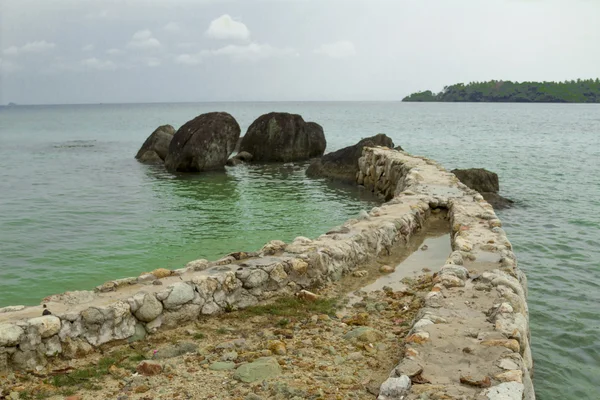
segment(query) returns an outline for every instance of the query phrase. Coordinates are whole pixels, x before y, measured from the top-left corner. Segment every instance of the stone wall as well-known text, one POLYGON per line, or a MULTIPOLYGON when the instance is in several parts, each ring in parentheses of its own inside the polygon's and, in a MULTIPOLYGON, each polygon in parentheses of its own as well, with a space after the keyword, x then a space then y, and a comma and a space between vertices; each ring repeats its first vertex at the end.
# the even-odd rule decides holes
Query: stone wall
POLYGON ((493 211, 480 195, 460 184, 455 177, 432 161, 385 148, 365 148, 356 180, 390 201, 326 233, 315 240, 299 237, 289 244, 276 240, 268 243, 257 253, 236 252, 216 261, 198 260, 190 263, 183 269, 172 271, 161 269, 136 277, 107 282, 92 291, 75 291, 47 297, 42 303, 53 313, 42 317, 43 307, 7 307, 0 310, 0 369, 42 370, 52 357, 74 358, 85 355, 100 346, 125 340, 138 340, 160 329, 171 328, 198 317, 246 307, 276 296, 296 294, 302 289, 315 287, 326 281, 335 280, 403 244, 420 229, 433 208, 448 208, 452 221, 452 244, 454 251, 435 278, 437 282, 407 340, 406 357, 394 370, 381 389, 380 399, 417 398, 424 392, 438 392, 499 400, 495 393, 510 393, 511 398, 534 398, 530 377, 532 364, 530 351, 525 277, 518 269, 509 243, 493 211), (491 388, 479 388, 459 383, 462 375, 468 374, 469 368, 478 373, 485 372, 488 381, 479 385, 491 388), (433 383, 410 386, 421 373, 433 383), (406 367, 408 362, 422 372, 406 367))
POLYGON ((536 399, 531 378, 533 366, 530 344, 530 336, 525 275, 517 266, 515 255, 498 218, 489 204, 478 194, 457 181, 456 177, 430 160, 408 156, 404 153, 381 149, 365 149, 357 177, 366 187, 390 200, 387 205, 407 202, 414 203, 416 198, 432 207, 447 207, 451 220, 451 238, 453 251, 434 279, 435 285, 426 298, 426 302, 405 341, 405 357, 390 374, 390 378, 381 386, 379 399, 431 399, 438 398, 467 399, 536 399))

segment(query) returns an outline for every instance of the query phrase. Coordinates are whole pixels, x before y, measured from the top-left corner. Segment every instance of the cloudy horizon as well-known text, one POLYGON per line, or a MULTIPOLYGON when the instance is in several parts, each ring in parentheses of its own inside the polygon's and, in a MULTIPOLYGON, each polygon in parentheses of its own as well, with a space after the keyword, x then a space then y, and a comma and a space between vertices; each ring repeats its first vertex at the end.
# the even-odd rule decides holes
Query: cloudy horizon
POLYGON ((443 0, 414 1, 410 0, 197 0, 128 0, 0 0, 0 103, 47 104, 225 101, 337 101, 350 100, 379 101, 400 100, 411 92, 422 90, 438 91, 448 84, 495 79, 525 81, 586 79, 600 77, 600 53, 594 50, 600 41, 600 3, 589 0, 458 0, 454 2, 443 0))

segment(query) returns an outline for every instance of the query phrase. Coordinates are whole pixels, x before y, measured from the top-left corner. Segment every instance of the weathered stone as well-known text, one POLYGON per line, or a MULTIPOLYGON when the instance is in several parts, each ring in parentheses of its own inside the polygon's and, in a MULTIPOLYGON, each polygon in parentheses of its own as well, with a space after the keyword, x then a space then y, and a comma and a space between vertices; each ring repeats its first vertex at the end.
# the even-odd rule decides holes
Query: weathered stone
POLYGON ((16 346, 19 342, 19 338, 24 334, 24 330, 18 326, 11 324, 0 324, 0 346, 16 346))
POLYGON ((39 317, 33 318, 28 320, 29 327, 35 329, 38 334, 43 338, 47 338, 56 334, 58 334, 61 328, 61 322, 59 318, 51 315, 39 317))
POLYGON ((260 116, 249 127, 240 146, 240 152, 247 152, 253 155, 253 162, 288 162, 305 160, 322 155, 326 147, 326 140, 321 126, 315 123, 306 123, 300 115, 274 112, 260 116))
POLYGON ((166 157, 170 143, 176 130, 170 125, 162 125, 157 128, 145 141, 135 157, 137 160, 143 163, 162 163, 166 157))
POLYGON ((248 276, 243 281, 243 287, 249 289, 259 287, 266 283, 269 279, 269 275, 264 271, 257 268, 250 271, 248 276))
POLYGON ((361 326, 351 331, 344 335, 344 339, 348 340, 352 340, 354 339, 359 341, 368 343, 372 343, 376 342, 380 340, 384 337, 383 333, 370 327, 365 326, 361 326))
POLYGON ((379 395, 377 398, 379 400, 394 400, 401 399, 407 394, 411 387, 411 381, 409 377, 405 375, 397 378, 392 377, 383 382, 380 388, 379 395))
POLYGON ((520 370, 509 370, 509 371, 498 374, 494 376, 495 379, 501 382, 514 382, 523 383, 523 372, 520 370))
POLYGON ((184 354, 191 353, 196 353, 198 350, 198 346, 196 343, 188 342, 176 343, 178 344, 169 345, 159 349, 153 356, 154 359, 164 359, 177 357, 184 354))
POLYGON ((62 346, 59 337, 55 335, 47 339, 43 340, 44 349, 44 354, 47 356, 56 356, 62 353, 62 346))
POLYGON ((207 259, 199 259, 187 263, 185 268, 188 268, 194 271, 201 271, 206 269, 209 268, 210 264, 207 259))
POLYGON ((399 377, 403 375, 410 377, 416 376, 423 372, 423 367, 417 362, 413 360, 408 359, 404 359, 400 364, 396 366, 394 370, 394 374, 399 377))
POLYGON ((478 376, 474 377, 470 375, 460 376, 460 383, 470 386, 482 388, 487 388, 491 386, 491 380, 489 376, 478 376))
POLYGON ((490 388, 485 390, 482 394, 489 400, 523 400, 524 385, 522 383, 514 382, 506 382, 490 388))
POLYGON ((149 322, 153 320, 161 314, 163 310, 163 304, 152 294, 147 293, 143 296, 142 305, 136 310, 134 314, 137 319, 143 322, 149 322))
POLYGON ((189 285, 183 282, 179 282, 174 284, 169 287, 170 292, 167 297, 163 301, 164 307, 168 310, 173 310, 178 308, 182 305, 191 301, 194 299, 194 289, 189 285))
POLYGON ((162 321, 162 325, 169 328, 172 328, 177 326, 184 322, 196 320, 200 314, 201 306, 196 304, 189 303, 182 306, 176 310, 167 310, 161 315, 162 321))
POLYGON ((273 354, 280 355, 284 355, 288 352, 287 351, 285 344, 281 341, 277 340, 272 340, 268 342, 268 348, 273 354))
POLYGON ((383 265, 385 266, 381 266, 379 269, 380 272, 383 273, 387 274, 395 272, 395 267, 394 267, 387 265, 383 265))
POLYGON ((82 334, 89 343, 95 346, 115 340, 128 338, 135 333, 135 326, 137 323, 136 319, 131 315, 129 304, 123 301, 118 301, 104 308, 96 307, 91 307, 85 310, 81 313, 84 329, 82 334))
POLYGON ((281 368, 276 359, 272 357, 262 357, 251 363, 240 365, 233 375, 234 379, 247 383, 273 378, 278 376, 282 373, 281 368))
POLYGON ((486 340, 481 342, 482 345, 490 347, 493 346, 500 346, 505 347, 515 352, 515 353, 519 353, 520 351, 520 346, 518 341, 514 339, 493 339, 491 340, 486 340))
POLYGON ((157 362, 153 361, 146 360, 141 362, 136 366, 136 371, 142 375, 147 376, 152 376, 160 374, 162 372, 163 368, 161 364, 157 362))
POLYGON ((237 122, 230 114, 222 112, 214 112, 201 115, 181 126, 172 138, 165 161, 165 167, 170 171, 195 172, 219 169, 223 169, 229 156, 233 151, 240 134, 240 128, 237 122))

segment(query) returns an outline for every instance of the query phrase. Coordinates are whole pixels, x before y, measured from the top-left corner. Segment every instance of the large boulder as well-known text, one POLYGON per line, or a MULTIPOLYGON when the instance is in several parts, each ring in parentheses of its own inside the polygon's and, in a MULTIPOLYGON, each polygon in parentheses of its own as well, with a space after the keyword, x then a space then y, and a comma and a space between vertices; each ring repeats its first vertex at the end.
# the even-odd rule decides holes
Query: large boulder
POLYGON ((322 127, 314 122, 305 122, 301 115, 274 112, 260 116, 251 124, 241 143, 240 152, 247 152, 253 155, 253 162, 285 162, 300 161, 320 156, 324 153, 326 146, 326 141, 322 127))
POLYGON ((203 114, 184 124, 175 134, 170 144, 167 156, 165 160, 165 166, 169 171, 194 172, 221 169, 223 168, 229 156, 233 151, 241 131, 238 122, 229 114, 222 111, 203 114))
POLYGON ((378 134, 374 136, 362 139, 356 144, 327 154, 311 163, 306 172, 307 176, 312 177, 325 177, 331 179, 348 183, 356 183, 356 176, 359 170, 358 161, 361 156, 364 147, 382 146, 394 148, 394 144, 391 138, 383 134, 378 134))
POLYGON ((153 164, 157 163, 162 164, 166 158, 170 144, 176 131, 172 125, 162 125, 157 128, 145 141, 136 155, 135 158, 142 163, 153 164))
POLYGON ((480 168, 473 168, 469 169, 455 169, 451 171, 461 182, 470 188, 479 192, 495 209, 501 209, 510 207, 514 202, 498 194, 499 190, 499 181, 498 176, 496 173, 480 168))

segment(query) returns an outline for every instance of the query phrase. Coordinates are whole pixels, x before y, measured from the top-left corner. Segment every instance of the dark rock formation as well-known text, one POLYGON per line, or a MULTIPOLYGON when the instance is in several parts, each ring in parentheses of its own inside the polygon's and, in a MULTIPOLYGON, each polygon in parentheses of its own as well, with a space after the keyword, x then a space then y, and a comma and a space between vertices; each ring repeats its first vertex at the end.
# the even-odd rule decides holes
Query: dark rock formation
POLYGON ((228 158, 226 165, 233 166, 234 166, 245 163, 251 162, 253 157, 251 153, 245 152, 240 152, 233 157, 229 159, 228 158))
POLYGON ((150 164, 162 164, 164 161, 167 155, 170 143, 176 130, 170 125, 162 125, 157 128, 145 141, 138 152, 135 157, 139 162, 150 164))
POLYGON ((300 115, 285 113, 277 113, 273 112, 261 116, 252 123, 242 141, 240 148, 241 152, 245 151, 253 155, 253 162, 288 162, 305 160, 322 155, 325 151, 326 143, 323 128, 314 122, 305 122, 300 115))
POLYGON ((475 168, 471 169, 457 169, 450 171, 456 175, 461 182, 470 188, 479 192, 494 208, 499 209, 508 208, 514 203, 512 200, 505 198, 498 194, 499 190, 499 181, 498 176, 496 173, 480 168, 475 168))
POLYGON ((184 124, 175 134, 171 142, 165 162, 165 166, 169 171, 196 172, 223 168, 228 158, 233 151, 240 134, 240 126, 230 114, 223 112, 213 112, 203 114, 184 124))
POLYGON ((312 177, 324 177, 339 181, 350 183, 356 183, 356 176, 359 170, 358 163, 358 159, 362 156, 363 147, 382 146, 390 148, 394 148, 394 144, 391 138, 382 133, 374 136, 360 140, 357 144, 327 154, 311 163, 306 172, 307 176, 312 177))

